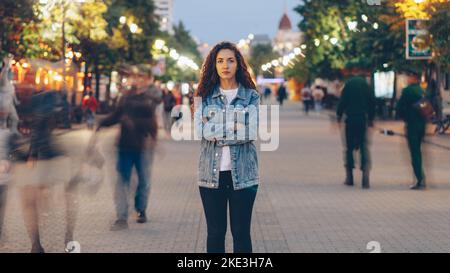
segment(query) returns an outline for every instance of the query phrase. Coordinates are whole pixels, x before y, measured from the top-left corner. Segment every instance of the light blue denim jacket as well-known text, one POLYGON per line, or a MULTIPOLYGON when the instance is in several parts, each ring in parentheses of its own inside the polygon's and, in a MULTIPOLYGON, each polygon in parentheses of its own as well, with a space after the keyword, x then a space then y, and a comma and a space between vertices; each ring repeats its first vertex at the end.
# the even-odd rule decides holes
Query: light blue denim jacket
MULTIPOLYGON (((259 123, 259 108, 260 98, 258 92, 252 89, 247 89, 240 84, 236 97, 230 104, 241 117, 240 121, 243 126, 245 116, 245 135, 238 138, 233 124, 227 123, 223 123, 223 127, 221 131, 219 126, 215 126, 217 130, 209 130, 216 124, 213 118, 217 113, 228 114, 227 109, 226 97, 221 94, 218 86, 206 97, 202 99, 201 107, 197 107, 195 114, 195 123, 196 133, 202 136, 201 141, 201 150, 198 171, 198 184, 202 187, 213 188, 217 189, 219 185, 220 162, 222 154, 222 147, 229 146, 231 158, 231 172, 234 190, 239 190, 259 184, 259 176, 257 152, 254 142, 256 139, 257 130, 259 123), (204 118, 208 119, 207 124, 204 118), (230 135, 235 137, 230 139, 230 135)), ((232 119, 235 123, 237 119, 232 119)))

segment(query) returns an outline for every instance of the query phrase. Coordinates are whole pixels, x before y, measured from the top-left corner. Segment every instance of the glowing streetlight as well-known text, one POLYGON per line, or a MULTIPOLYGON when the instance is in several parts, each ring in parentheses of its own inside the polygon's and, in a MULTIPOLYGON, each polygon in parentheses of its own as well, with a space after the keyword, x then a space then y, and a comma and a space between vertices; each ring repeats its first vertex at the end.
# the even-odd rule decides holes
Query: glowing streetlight
POLYGON ((368 17, 364 14, 362 15, 361 16, 361 17, 364 22, 367 22, 368 21, 368 17))
POLYGON ((73 51, 68 51, 70 52, 66 53, 66 58, 72 59, 74 56, 74 55, 73 51))
POLYGON ((133 34, 137 32, 138 28, 138 26, 134 23, 133 22, 130 26, 130 30, 133 34))
POLYGON ((165 45, 165 41, 160 39, 157 39, 154 44, 155 49, 159 50, 163 49, 163 48, 165 45))
POLYGON ((175 86, 175 83, 172 81, 167 82, 167 86, 166 84, 168 90, 172 91, 175 86))
POLYGON ((330 39, 330 43, 334 45, 336 45, 338 41, 338 39, 334 37, 330 39))
POLYGON ((320 40, 316 38, 315 40, 314 38, 314 43, 317 48, 320 44, 320 40))
POLYGON ((348 27, 350 31, 352 31, 356 30, 357 24, 359 24, 355 21, 349 21, 347 24, 348 27))
POLYGON ((177 60, 181 57, 180 56, 175 49, 171 49, 169 54, 171 58, 175 59, 173 60, 177 60))

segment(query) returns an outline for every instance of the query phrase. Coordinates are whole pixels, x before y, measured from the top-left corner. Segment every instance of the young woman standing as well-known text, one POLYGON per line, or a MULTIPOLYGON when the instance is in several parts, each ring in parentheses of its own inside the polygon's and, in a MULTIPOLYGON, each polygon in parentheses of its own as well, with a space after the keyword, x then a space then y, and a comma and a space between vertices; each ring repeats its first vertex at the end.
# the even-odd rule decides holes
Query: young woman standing
POLYGON ((202 136, 198 183, 207 224, 207 253, 225 253, 225 236, 227 228, 227 207, 229 206, 234 253, 252 253, 251 230, 251 216, 259 182, 258 162, 256 147, 254 143, 258 126, 258 119, 260 98, 248 71, 244 58, 234 44, 227 42, 223 42, 216 45, 209 54, 203 65, 201 78, 196 96, 200 96, 202 100, 201 107, 197 107, 195 114, 195 120, 197 133, 202 136), (234 119, 235 112, 239 112, 244 117, 238 121, 234 119), (239 130, 245 130, 244 138, 237 137, 239 130), (225 130, 210 130, 213 128, 225 130))

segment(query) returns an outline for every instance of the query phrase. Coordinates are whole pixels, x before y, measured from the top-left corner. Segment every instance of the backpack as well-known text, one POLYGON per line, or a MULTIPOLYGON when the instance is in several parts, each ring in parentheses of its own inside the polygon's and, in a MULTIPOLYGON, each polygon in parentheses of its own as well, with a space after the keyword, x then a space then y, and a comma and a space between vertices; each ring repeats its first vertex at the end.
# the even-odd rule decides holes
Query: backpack
POLYGON ((413 108, 417 110, 422 117, 423 118, 427 121, 429 121, 433 119, 433 116, 434 118, 436 114, 433 107, 431 102, 428 98, 424 97, 423 97, 417 101, 417 102, 413 104, 413 108))

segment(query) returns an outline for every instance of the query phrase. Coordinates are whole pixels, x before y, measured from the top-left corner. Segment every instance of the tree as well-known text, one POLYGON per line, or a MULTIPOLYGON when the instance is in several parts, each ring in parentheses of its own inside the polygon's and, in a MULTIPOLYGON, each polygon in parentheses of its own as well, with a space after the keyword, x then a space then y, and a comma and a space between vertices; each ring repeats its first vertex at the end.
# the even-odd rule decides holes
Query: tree
MULTIPOLYGON (((270 62, 274 59, 280 58, 279 57, 279 55, 275 52, 274 52, 272 47, 270 44, 264 45, 266 44, 259 44, 251 48, 251 54, 250 58, 249 63, 253 70, 256 76, 262 74, 262 71, 261 66, 266 63, 270 62)), ((264 76, 268 77, 270 76, 270 72, 263 72, 264 76)))
POLYGON ((446 0, 431 0, 423 1, 418 3, 412 0, 400 0, 395 2, 395 7, 397 11, 402 17, 403 19, 412 18, 416 18, 429 19, 428 28, 432 37, 433 60, 440 65, 444 65, 443 69, 449 69, 448 64, 450 60, 450 51, 448 46, 449 38, 449 34, 448 23, 450 19, 450 3, 446 0))
MULTIPOLYGON (((171 48, 176 50, 178 54, 188 57, 200 66, 202 59, 200 52, 198 50, 196 42, 184 25, 181 20, 177 25, 173 26, 174 33, 171 35, 166 32, 161 32, 158 34, 158 38, 164 40, 168 48, 171 48)), ((160 80, 166 82, 172 80, 178 82, 189 82, 198 80, 198 72, 188 68, 183 68, 178 65, 177 61, 173 60, 165 51, 165 53, 158 50, 155 50, 154 54, 159 55, 163 55, 165 58, 165 62, 166 70, 164 75, 157 77, 160 80)))
POLYGON ((115 42, 120 41, 122 37, 127 43, 120 42, 121 46, 117 48, 119 53, 117 62, 124 62, 136 64, 139 63, 148 63, 152 61, 151 49, 154 41, 159 31, 159 27, 156 16, 154 13, 154 2, 151 0, 117 0, 111 2, 105 17, 108 23, 108 33, 112 36, 114 33, 115 42), (123 21, 121 22, 121 17, 123 21))
POLYGON ((200 52, 198 50, 196 41, 193 39, 189 32, 185 27, 182 21, 180 21, 177 25, 173 26, 174 33, 173 37, 176 43, 174 44, 174 48, 175 48, 180 52, 186 54, 199 64, 202 60, 200 52))
POLYGON ((429 27, 429 30, 432 36, 432 47, 435 54, 434 57, 435 61, 447 71, 450 71, 450 63, 449 32, 448 23, 450 20, 450 2, 446 1, 443 1, 430 6, 427 9, 431 16, 429 27))
POLYGON ((370 71, 391 69, 400 70, 407 68, 420 70, 421 65, 420 61, 405 60, 405 48, 404 44, 405 30, 404 19, 400 16, 397 4, 383 0, 382 5, 376 6, 367 5, 364 1, 340 1, 325 0, 321 1, 306 1, 295 9, 303 18, 298 27, 304 32, 307 47, 306 64, 313 77, 319 77, 331 78, 338 76, 343 69, 354 69, 370 71))
POLYGON ((21 58, 25 53, 24 47, 21 47, 21 39, 25 30, 24 26, 36 19, 33 10, 33 0, 2 0, 0 3, 0 58, 7 53, 11 53, 21 58))

